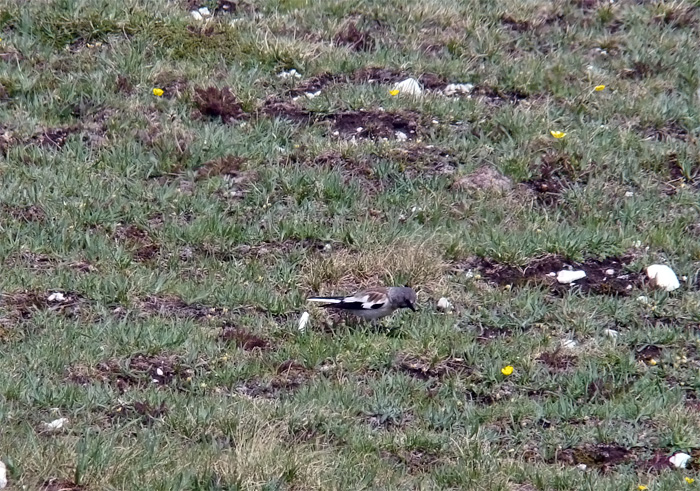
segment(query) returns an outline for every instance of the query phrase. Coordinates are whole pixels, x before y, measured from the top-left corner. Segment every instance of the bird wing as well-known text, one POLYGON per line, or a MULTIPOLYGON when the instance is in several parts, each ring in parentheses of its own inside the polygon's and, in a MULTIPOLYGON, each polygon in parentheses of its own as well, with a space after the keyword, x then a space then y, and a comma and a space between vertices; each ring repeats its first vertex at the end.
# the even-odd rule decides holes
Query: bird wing
POLYGON ((380 309, 386 306, 389 302, 388 293, 386 288, 377 288, 375 289, 365 290, 346 297, 311 297, 306 301, 325 303, 329 307, 353 310, 371 310, 380 309))

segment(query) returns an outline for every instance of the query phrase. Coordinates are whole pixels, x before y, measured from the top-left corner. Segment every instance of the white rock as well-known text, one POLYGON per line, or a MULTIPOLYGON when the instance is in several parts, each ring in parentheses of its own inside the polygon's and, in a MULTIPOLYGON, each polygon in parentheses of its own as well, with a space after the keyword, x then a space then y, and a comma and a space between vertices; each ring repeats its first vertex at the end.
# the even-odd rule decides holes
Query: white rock
POLYGON ((319 91, 315 92, 309 92, 305 93, 305 95, 308 99, 312 99, 320 95, 321 93, 320 89, 319 91))
POLYGON ((646 268, 647 276, 651 281, 651 285, 669 292, 678 289, 680 286, 679 280, 673 270, 669 266, 655 264, 646 268))
POLYGON ((326 243, 324 246, 323 250, 326 252, 330 252, 332 249, 332 245, 330 243, 326 243))
POLYGON ((204 17, 208 17, 211 16, 211 13, 207 7, 203 7, 198 9, 199 14, 204 17))
POLYGON ((576 347, 577 345, 576 341, 572 340, 568 339, 570 340, 562 340, 561 345, 563 348, 568 349, 572 349, 576 347))
POLYGON ((203 21, 203 17, 199 11, 195 10, 194 10, 190 12, 190 14, 195 20, 199 21, 203 21))
POLYGON ((420 84, 415 78, 409 78, 394 85, 394 90, 399 90, 399 94, 402 94, 415 96, 419 96, 422 94, 423 90, 420 84))
POLYGON ((562 270, 557 273, 557 281, 562 284, 569 284, 575 281, 586 277, 586 272, 581 270, 577 271, 562 270))
POLYGON ((617 338, 619 334, 618 331, 611 329, 606 329, 602 332, 608 337, 613 338, 617 338))
POLYGON ((357 133, 361 133, 364 129, 363 127, 357 127, 356 130, 357 133))
POLYGON ((576 466, 579 470, 584 471, 587 469, 587 465, 581 463, 576 466))
POLYGON ((301 317, 299 321, 298 330, 301 332, 305 332, 306 328, 307 325, 309 321, 310 315, 308 312, 304 312, 301 317))
POLYGON ((558 275, 554 272, 551 272, 546 275, 549 277, 555 277, 558 275))
POLYGON ((632 197, 634 196, 634 192, 630 191, 628 191, 625 193, 625 197, 632 197))
POLYGON ((475 274, 472 269, 470 269, 466 271, 465 276, 468 279, 473 279, 475 274))
POLYGON ((405 132, 397 131, 395 133, 396 140, 399 141, 405 141, 409 138, 408 137, 405 132))
POLYGON ((450 84, 446 86, 443 92, 447 97, 459 94, 470 94, 474 88, 474 84, 465 83, 467 84, 450 84))
POLYGON ((669 458, 669 462, 677 468, 686 468, 687 463, 691 460, 691 456, 685 453, 680 452, 675 454, 669 458))
POLYGON ((438 310, 446 311, 450 309, 452 305, 448 300, 447 298, 443 297, 442 297, 437 301, 437 306, 438 310))
POLYGON ((55 292, 49 295, 47 300, 50 302, 61 302, 65 301, 65 297, 63 293, 59 292, 55 292))
POLYGON ((635 299, 639 302, 648 305, 651 303, 649 297, 645 296, 640 296, 635 299))
POLYGON ((6 466, 4 462, 0 461, 0 489, 2 489, 6 487, 8 483, 7 477, 6 466))
POLYGON ((282 79, 295 78, 301 78, 301 74, 300 74, 294 69, 290 69, 292 70, 284 71, 280 72, 277 76, 277 77, 282 79))
POLYGON ((62 428, 68 423, 68 419, 66 418, 60 418, 55 420, 54 420, 49 423, 45 423, 44 421, 43 425, 44 429, 48 430, 49 431, 54 431, 58 430, 62 428))
POLYGON ((162 369, 161 368, 157 368, 156 372, 158 376, 164 376, 164 373, 162 369))
POLYGON ((608 269, 605 271, 606 275, 611 276, 615 274, 615 273, 614 269, 608 269))

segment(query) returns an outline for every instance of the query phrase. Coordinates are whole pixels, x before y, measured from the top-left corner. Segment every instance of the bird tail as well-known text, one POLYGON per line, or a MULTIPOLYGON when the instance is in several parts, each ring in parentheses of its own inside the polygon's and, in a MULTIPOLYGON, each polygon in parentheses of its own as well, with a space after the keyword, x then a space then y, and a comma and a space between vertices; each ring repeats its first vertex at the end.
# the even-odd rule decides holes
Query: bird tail
POLYGON ((342 302, 345 297, 311 297, 307 299, 307 302, 312 302, 323 303, 329 306, 342 303, 342 302))

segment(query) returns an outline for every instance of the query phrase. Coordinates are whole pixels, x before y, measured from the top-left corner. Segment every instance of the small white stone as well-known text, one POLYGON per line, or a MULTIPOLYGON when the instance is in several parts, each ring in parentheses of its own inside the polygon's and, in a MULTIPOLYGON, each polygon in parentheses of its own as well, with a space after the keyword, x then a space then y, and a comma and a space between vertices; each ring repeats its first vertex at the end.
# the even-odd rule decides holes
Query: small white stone
POLYGON ((474 84, 467 83, 465 84, 450 84, 446 86, 443 92, 446 96, 460 95, 462 94, 466 95, 471 93, 474 88, 474 84))
POLYGON ((551 272, 546 275, 549 277, 555 277, 558 275, 554 272, 551 272))
POLYGON ((283 71, 278 74, 277 77, 282 79, 295 78, 301 78, 301 74, 299 74, 295 69, 291 69, 287 71, 283 71))
POLYGON ((158 376, 164 376, 164 373, 162 369, 161 368, 157 368, 156 372, 158 376))
POLYGON ((396 131, 395 134, 397 141, 405 141, 409 138, 408 137, 406 134, 406 133, 400 131, 396 131))
POLYGON ((682 277, 681 275, 681 281, 686 282, 687 282, 687 276, 683 275, 682 277))
POLYGON ((50 302, 61 302, 65 301, 65 297, 63 293, 59 292, 55 292, 49 295, 47 300, 50 302))
POLYGON ((418 213, 423 211, 422 207, 414 206, 411 208, 411 212, 414 213, 418 213))
POLYGON ((587 469, 587 465, 581 463, 576 466, 578 470, 585 471, 587 469))
POLYGON ((692 458, 691 456, 685 453, 680 452, 675 454, 669 458, 669 462, 677 468, 686 468, 687 464, 692 458))
POLYGON ((614 269, 607 269, 605 272, 606 275, 611 276, 615 274, 615 273, 614 269))
POLYGON ((439 124, 439 121, 435 119, 433 119, 432 122, 434 124, 439 124))
POLYGON ((0 489, 2 489, 6 487, 8 483, 6 468, 6 466, 4 462, 0 461, 0 489))
POLYGON ((309 92, 305 93, 305 95, 308 99, 312 99, 320 95, 321 93, 320 89, 319 91, 315 92, 309 92))
POLYGON ((652 285, 668 292, 673 291, 679 288, 680 284, 674 271, 669 266, 656 264, 647 267, 646 271, 652 285))
POLYGON ((340 132, 336 130, 336 131, 333 132, 334 137, 335 136, 339 136, 340 132))
POLYGON ((310 315, 308 312, 304 312, 299 320, 298 329, 301 332, 305 332, 306 328, 307 325, 309 321, 310 315))
POLYGON ((402 94, 415 96, 419 96, 422 94, 423 90, 420 84, 415 78, 409 78, 394 85, 394 90, 399 90, 399 94, 402 94))
POLYGON ((204 17, 205 17, 211 16, 211 13, 207 7, 202 7, 198 9, 198 12, 204 17))
POLYGON ((62 428, 68 423, 68 419, 66 418, 59 418, 55 420, 54 420, 49 423, 45 423, 44 421, 43 425, 44 429, 48 430, 49 431, 54 431, 58 430, 62 428))
POLYGON ((636 298, 637 301, 643 304, 648 305, 651 303, 649 297, 645 296, 640 296, 636 298))
POLYGON ((625 197, 632 197, 634 196, 634 192, 630 191, 628 191, 625 193, 625 197))
POLYGON ((577 342, 573 340, 569 339, 567 340, 562 340, 561 342, 561 346, 566 349, 572 349, 576 347, 577 346, 577 342))
POLYGON ((467 279, 471 279, 474 278, 474 274, 473 270, 469 269, 470 270, 466 271, 465 276, 467 279))
POLYGON ((362 127, 358 127, 357 129, 356 127, 356 132, 359 133, 360 133, 365 129, 362 127))
POLYGON ((199 21, 203 21, 203 17, 199 11, 195 10, 194 10, 190 12, 190 14, 195 20, 199 21))
POLYGON ((604 335, 611 338, 617 338, 619 334, 619 332, 615 330, 611 329, 605 329, 603 332, 604 335))
POLYGON ((324 246, 323 250, 326 252, 330 252, 332 249, 332 245, 330 243, 326 243, 324 246))
POLYGON ((442 297, 437 301, 437 306, 438 310, 445 311, 449 310, 452 306, 452 305, 448 300, 447 298, 443 297, 442 297))
POLYGON ((586 277, 586 272, 581 270, 577 271, 562 270, 557 273, 557 281, 562 284, 569 284, 582 278, 586 277))

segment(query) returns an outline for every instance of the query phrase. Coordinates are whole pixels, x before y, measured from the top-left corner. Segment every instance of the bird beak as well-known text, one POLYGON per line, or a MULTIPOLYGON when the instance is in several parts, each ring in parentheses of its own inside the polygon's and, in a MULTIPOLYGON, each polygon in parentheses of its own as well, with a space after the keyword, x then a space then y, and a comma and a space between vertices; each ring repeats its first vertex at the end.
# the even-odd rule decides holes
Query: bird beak
POLYGON ((413 304, 409 303, 408 307, 413 311, 416 312, 417 310, 413 304))

